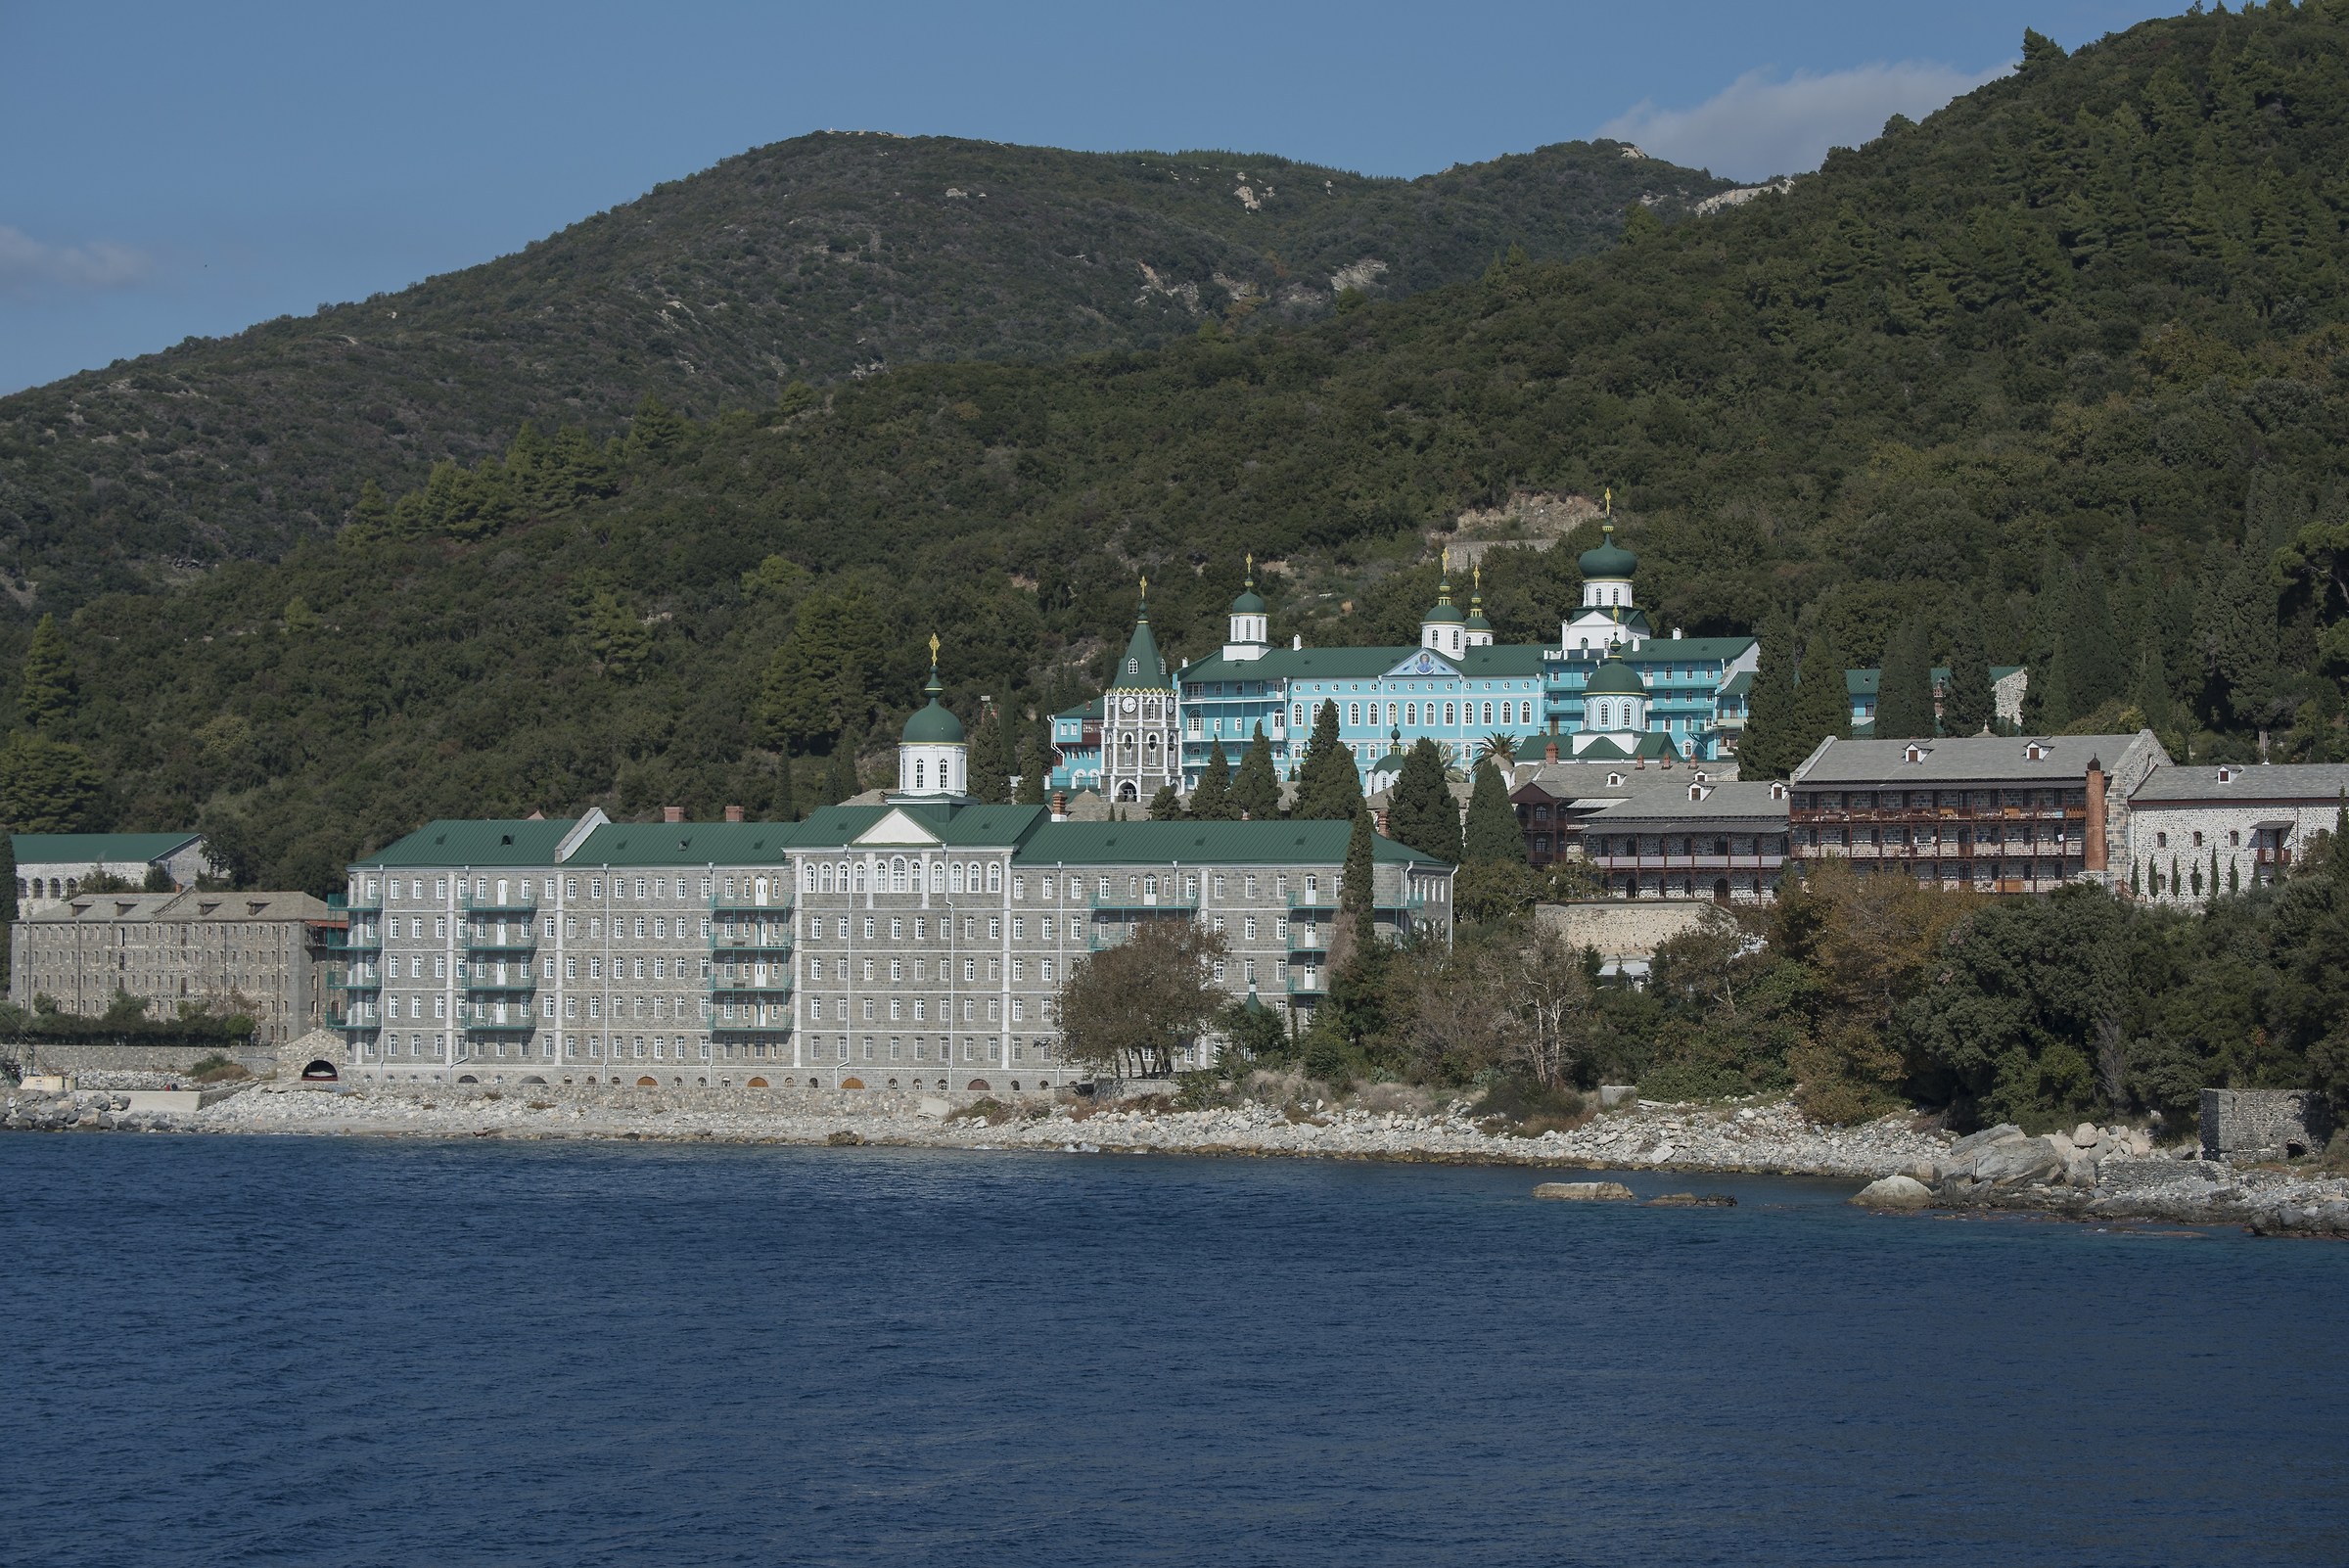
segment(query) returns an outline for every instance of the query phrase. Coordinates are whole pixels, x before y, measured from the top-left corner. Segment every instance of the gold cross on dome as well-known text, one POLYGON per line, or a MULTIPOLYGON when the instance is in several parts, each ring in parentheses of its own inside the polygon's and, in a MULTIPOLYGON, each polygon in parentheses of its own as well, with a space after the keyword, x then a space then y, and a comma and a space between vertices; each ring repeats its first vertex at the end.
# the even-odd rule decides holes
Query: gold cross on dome
POLYGON ((1603 491, 1604 501, 1603 509, 1606 515, 1611 516, 1611 485, 1603 491))
POLYGON ((934 631, 929 640, 929 645, 934 667, 936 666, 941 645, 939 636, 934 631))
POLYGON ((1253 556, 1251 551, 1244 558, 1248 574, 1252 576, 1253 567, 1253 556))
POLYGON ((1140 577, 1140 590, 1142 597, 1146 599, 1147 589, 1147 579, 1146 575, 1140 577))
POLYGON ((1481 593, 1481 560, 1472 566, 1472 583, 1481 593))

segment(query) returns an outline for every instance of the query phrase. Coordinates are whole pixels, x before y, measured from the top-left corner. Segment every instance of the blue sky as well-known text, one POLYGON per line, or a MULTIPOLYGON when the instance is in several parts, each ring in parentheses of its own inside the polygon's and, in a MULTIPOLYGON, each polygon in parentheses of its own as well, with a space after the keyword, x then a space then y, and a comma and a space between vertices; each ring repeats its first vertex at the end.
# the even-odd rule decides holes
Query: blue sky
POLYGON ((2108 0, 1677 3, 1230 4, 274 4, 0 3, 0 392, 478 262, 744 149, 824 127, 950 134, 1093 150, 1210 147, 1264 152, 1382 174, 1412 175, 1555 141, 1607 133, 1741 179, 1812 167, 1829 144, 1866 139, 1896 110, 1918 116, 2013 62, 2026 23, 2072 47, 2148 14, 2108 0))

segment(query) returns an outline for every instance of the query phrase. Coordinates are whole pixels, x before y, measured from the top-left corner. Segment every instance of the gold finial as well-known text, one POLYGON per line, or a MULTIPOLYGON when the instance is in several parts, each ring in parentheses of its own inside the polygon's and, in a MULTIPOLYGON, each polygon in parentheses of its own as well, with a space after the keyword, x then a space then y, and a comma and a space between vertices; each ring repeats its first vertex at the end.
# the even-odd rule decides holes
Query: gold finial
POLYGON ((1472 565, 1472 586, 1481 593, 1481 560, 1472 565))
POLYGON ((933 666, 937 666, 941 642, 939 637, 934 631, 929 640, 929 644, 933 666))
POLYGON ((1443 548, 1440 553, 1441 569, 1444 574, 1448 576, 1449 570, 1449 546, 1443 548))
POLYGON ((1253 556, 1251 551, 1244 558, 1248 576, 1252 580, 1253 569, 1253 556))
POLYGON ((1605 515, 1611 516, 1611 485, 1604 490, 1604 504, 1603 508, 1605 515))
POLYGON ((1141 596, 1146 600, 1147 588, 1147 575, 1140 576, 1140 588, 1141 596))

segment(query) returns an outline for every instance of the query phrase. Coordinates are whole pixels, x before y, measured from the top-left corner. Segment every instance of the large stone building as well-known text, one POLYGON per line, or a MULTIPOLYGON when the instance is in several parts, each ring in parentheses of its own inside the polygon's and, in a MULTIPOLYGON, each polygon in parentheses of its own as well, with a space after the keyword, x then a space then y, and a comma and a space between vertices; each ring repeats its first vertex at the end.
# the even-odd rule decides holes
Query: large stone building
POLYGON ((213 870, 203 835, 192 832, 65 834, 23 833, 12 835, 20 910, 34 909, 78 894, 82 885, 99 872, 142 891, 149 880, 165 880, 172 891, 189 888, 213 870))
POLYGON ((1620 897, 1709 899, 1721 903, 1768 902, 1775 899, 1788 849, 1788 787, 1777 781, 1718 783, 1692 778, 1679 789, 1650 789, 1589 815, 1581 824, 1582 850, 1603 888, 1620 897))
MULTIPOLYGON (((1198 920, 1228 945, 1215 978, 1234 996, 1309 1011, 1323 995, 1349 825, 1342 822, 1070 822, 1036 807, 978 805, 965 794, 961 731, 934 699, 906 724, 898 790, 878 804, 824 807, 799 823, 611 823, 597 811, 573 821, 437 821, 349 868, 349 1004, 334 1018, 347 1038, 346 1067, 360 1076, 434 1082, 585 1082, 641 1085, 1034 1090, 1067 1085, 1075 1074, 1055 1053, 1057 994, 1078 962, 1154 920, 1198 920)), ((1373 868, 1375 916, 1387 932, 1442 940, 1450 935, 1451 867, 1381 838, 1373 868)))
POLYGON ((338 951, 340 915, 324 902, 304 894, 279 892, 185 894, 93 893, 42 903, 13 926, 10 996, 23 1006, 46 995, 65 1013, 103 1016, 120 992, 147 1001, 149 1017, 168 1019, 186 1004, 253 1016, 262 1043, 278 1044, 319 1026, 338 951))
POLYGON ((2309 852, 2318 837, 2335 832, 2349 789, 2349 764, 2159 766, 2133 794, 2116 876, 2137 896, 2169 903, 2201 904, 2214 896, 2276 882, 2309 852))
POLYGON ((1926 741, 1827 739, 1794 771, 1789 784, 1789 850, 1796 859, 1845 858, 1864 870, 1895 870, 1928 883, 2002 893, 2039 893, 2078 879, 2112 883, 2111 867, 2125 863, 2124 839, 2131 796, 2167 758, 2150 730, 2129 735, 1944 738, 1926 741))

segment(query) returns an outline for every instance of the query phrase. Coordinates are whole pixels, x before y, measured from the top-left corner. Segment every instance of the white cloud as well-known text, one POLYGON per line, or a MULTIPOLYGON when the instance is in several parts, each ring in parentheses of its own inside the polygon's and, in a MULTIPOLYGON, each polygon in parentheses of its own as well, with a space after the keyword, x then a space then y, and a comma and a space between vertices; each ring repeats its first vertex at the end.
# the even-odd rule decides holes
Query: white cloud
POLYGON ((2013 69, 2009 62, 1973 73, 1931 62, 1877 63, 1825 73, 1799 71, 1782 80, 1767 68, 1748 71, 1711 99, 1687 110, 1665 110, 1647 99, 1599 127, 1597 135, 1634 143, 1652 156, 1738 179, 1755 180, 1817 168, 1831 146, 1856 146, 1875 138, 1894 113, 1919 120, 1956 97, 2013 69))
POLYGON ((79 246, 51 246, 8 225, 0 225, 0 289, 22 289, 43 284, 63 285, 71 288, 98 290, 128 287, 145 279, 154 268, 150 256, 136 249, 108 241, 95 241, 79 246))

